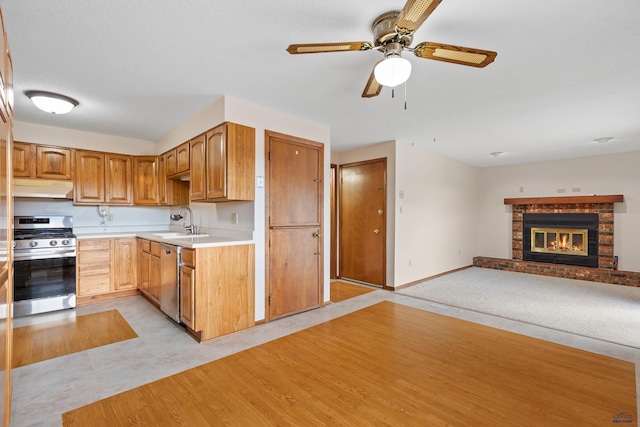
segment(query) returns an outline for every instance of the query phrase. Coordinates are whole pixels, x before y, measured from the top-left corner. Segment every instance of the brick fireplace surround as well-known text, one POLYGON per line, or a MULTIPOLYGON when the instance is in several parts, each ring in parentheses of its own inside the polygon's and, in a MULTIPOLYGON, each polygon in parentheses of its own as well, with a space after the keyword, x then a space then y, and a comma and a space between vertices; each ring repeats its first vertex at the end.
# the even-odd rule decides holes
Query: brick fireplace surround
POLYGON ((614 225, 613 203, 624 201, 622 195, 610 196, 583 196, 528 198, 513 198, 504 200, 505 205, 512 205, 512 260, 486 257, 474 257, 473 265, 480 267, 574 279, 630 286, 640 287, 640 272, 622 271, 615 269, 613 237, 614 225), (523 213, 597 213, 599 219, 598 268, 576 266, 528 261, 523 261, 523 213))

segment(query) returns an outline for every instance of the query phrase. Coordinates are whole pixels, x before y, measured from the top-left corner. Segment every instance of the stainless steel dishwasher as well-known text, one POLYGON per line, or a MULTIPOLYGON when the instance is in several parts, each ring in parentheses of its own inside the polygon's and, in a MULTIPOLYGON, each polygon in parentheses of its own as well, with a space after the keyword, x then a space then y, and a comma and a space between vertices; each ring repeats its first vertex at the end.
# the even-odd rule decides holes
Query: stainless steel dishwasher
POLYGON ((160 262, 161 274, 160 309, 165 313, 173 320, 180 323, 179 283, 179 266, 181 251, 181 247, 167 244, 162 244, 161 249, 161 264, 160 262))

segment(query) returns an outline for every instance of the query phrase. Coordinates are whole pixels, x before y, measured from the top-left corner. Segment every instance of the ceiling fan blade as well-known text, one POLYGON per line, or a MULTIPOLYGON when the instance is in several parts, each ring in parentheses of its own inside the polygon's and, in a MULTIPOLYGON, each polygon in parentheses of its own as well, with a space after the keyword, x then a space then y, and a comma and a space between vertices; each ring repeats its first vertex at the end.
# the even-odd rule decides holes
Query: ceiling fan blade
POLYGON ((375 64, 374 67, 362 93, 362 97, 367 98, 375 97, 380 94, 382 87, 377 81, 374 74, 375 64))
POLYGON ((370 50, 373 46, 368 42, 339 42, 337 43, 327 43, 305 44, 293 44, 288 47, 287 50, 290 54, 297 54, 318 53, 329 52, 352 51, 370 50))
POLYGON ((466 65, 481 68, 486 66, 493 62, 497 55, 496 52, 484 50, 444 44, 431 42, 421 42, 414 49, 414 54, 419 57, 423 58, 449 62, 462 65, 466 65))
POLYGON ((443 0, 408 0, 396 20, 395 25, 398 29, 412 33, 416 31, 424 22, 441 2, 443 0))

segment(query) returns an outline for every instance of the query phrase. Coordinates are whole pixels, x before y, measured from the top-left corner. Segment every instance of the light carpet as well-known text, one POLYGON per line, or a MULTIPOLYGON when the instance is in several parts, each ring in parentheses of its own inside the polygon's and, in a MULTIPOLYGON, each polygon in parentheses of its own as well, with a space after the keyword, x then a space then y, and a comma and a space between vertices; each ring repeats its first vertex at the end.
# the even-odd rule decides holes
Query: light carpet
POLYGON ((633 347, 640 348, 640 288, 535 275, 472 267, 401 289, 397 293, 465 309, 480 312, 633 347))

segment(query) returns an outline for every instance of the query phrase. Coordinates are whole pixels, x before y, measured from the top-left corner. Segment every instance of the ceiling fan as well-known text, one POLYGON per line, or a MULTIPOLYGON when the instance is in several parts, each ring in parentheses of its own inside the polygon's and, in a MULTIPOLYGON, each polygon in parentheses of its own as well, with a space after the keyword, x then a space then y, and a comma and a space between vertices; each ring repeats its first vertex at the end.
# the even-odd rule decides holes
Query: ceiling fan
POLYGON ((348 42, 305 44, 292 44, 286 50, 291 54, 301 54, 331 52, 360 51, 375 49, 383 52, 384 58, 376 63, 362 94, 366 98, 374 97, 379 94, 383 86, 393 87, 405 82, 409 77, 411 70, 411 63, 406 59, 401 57, 401 52, 405 50, 413 52, 417 57, 482 68, 493 62, 497 52, 432 42, 421 42, 412 48, 413 35, 439 4, 443 0, 408 0, 404 7, 401 11, 393 11, 382 14, 374 20, 372 27, 375 42, 348 42))

